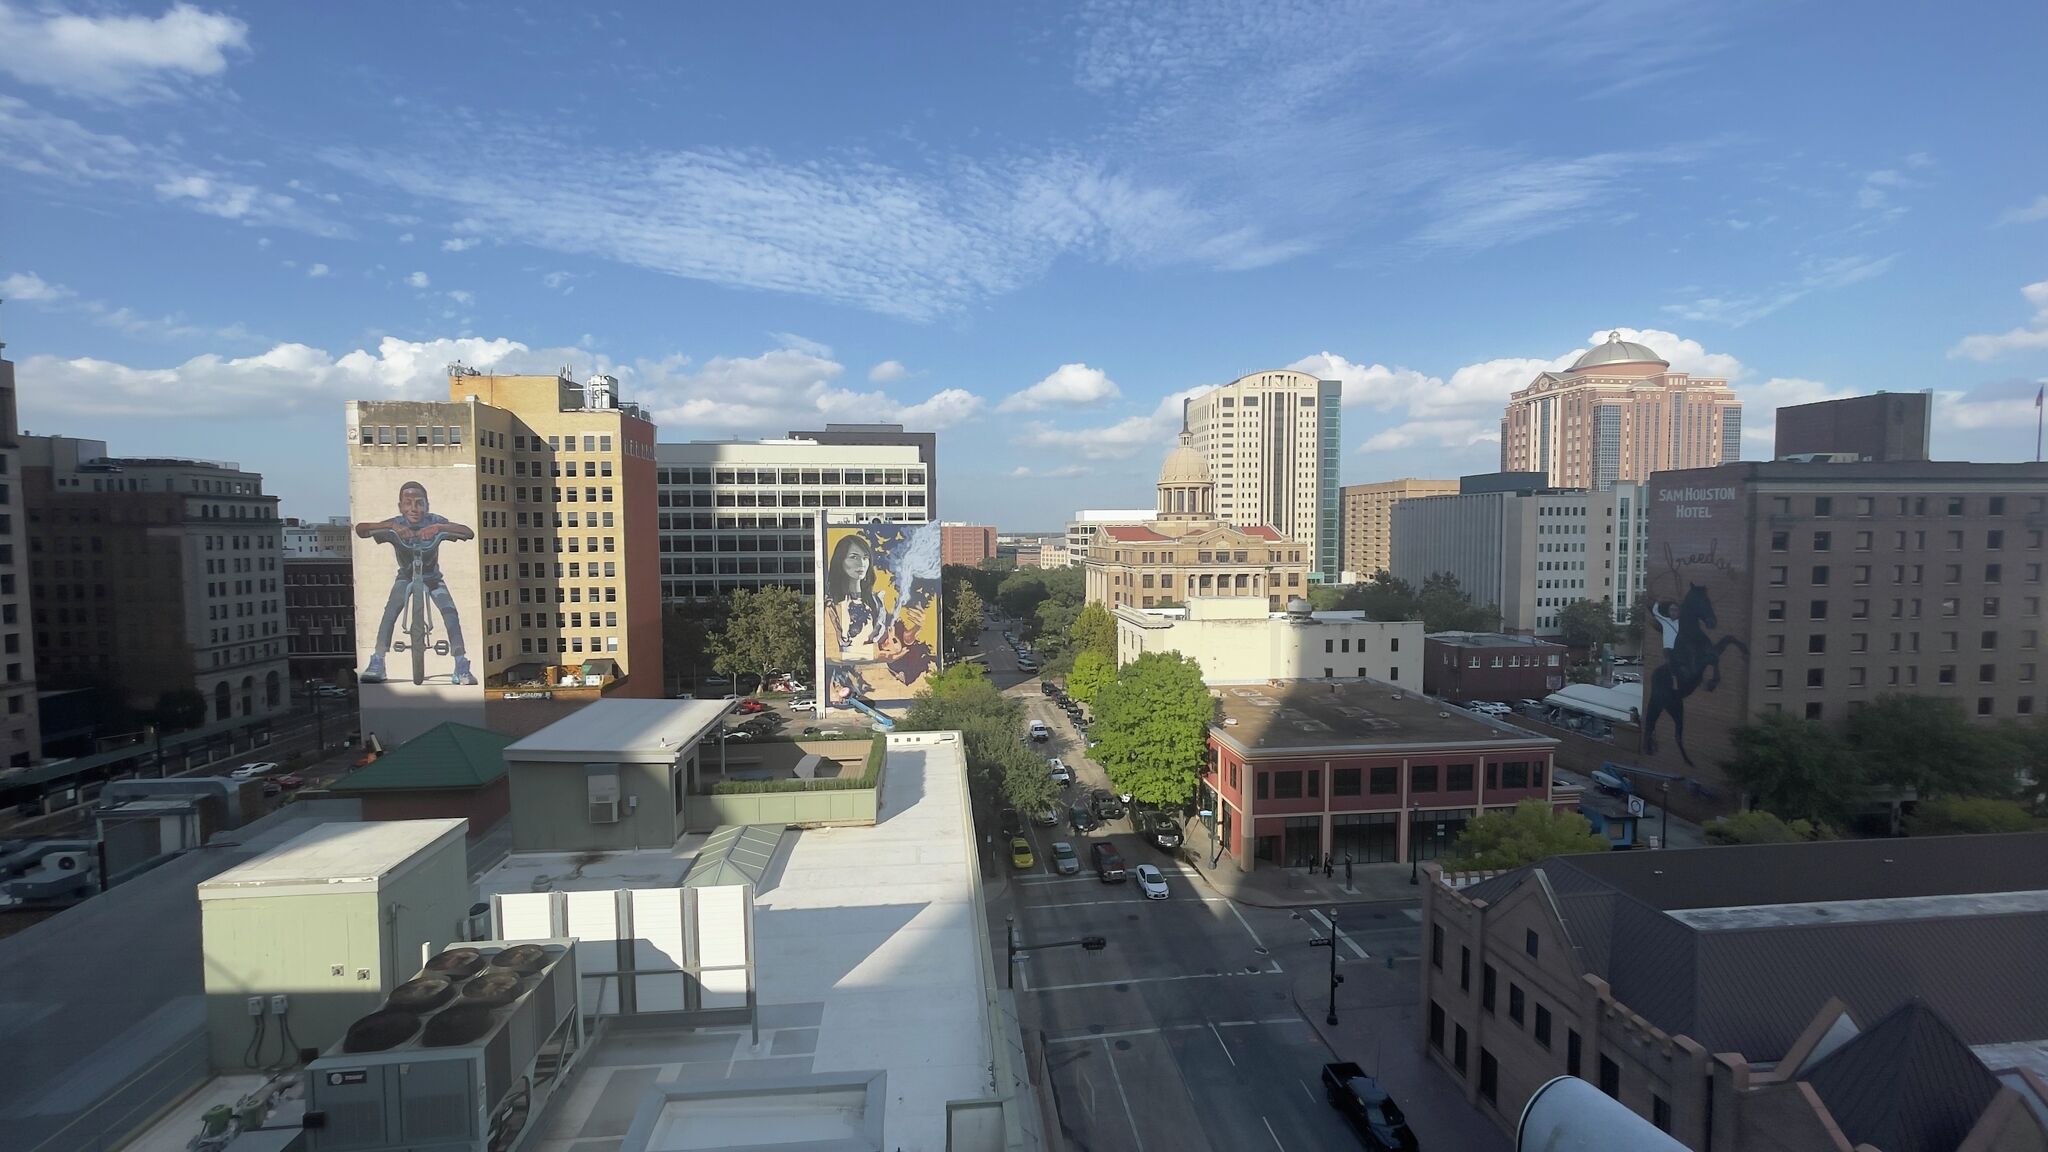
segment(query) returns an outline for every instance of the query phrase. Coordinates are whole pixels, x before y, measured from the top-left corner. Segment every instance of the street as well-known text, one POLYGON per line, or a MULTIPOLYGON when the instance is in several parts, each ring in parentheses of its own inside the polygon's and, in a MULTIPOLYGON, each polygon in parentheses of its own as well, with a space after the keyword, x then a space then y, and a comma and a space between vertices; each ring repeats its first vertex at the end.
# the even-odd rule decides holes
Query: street
MULTIPOLYGON (((1287 1152, 1357 1147, 1357 1139, 1322 1094, 1321 1066, 1335 1059, 1352 1059, 1387 1079, 1426 1148, 1506 1149, 1505 1135, 1466 1106, 1449 1080, 1425 1065, 1416 1045, 1415 999, 1419 912, 1412 902, 1337 905, 1340 1029, 1320 1027, 1328 1008, 1329 954, 1308 941, 1328 934, 1327 910, 1242 906, 1217 894, 1190 868, 1136 836, 1124 818, 1077 836, 1066 827, 1026 826, 1037 864, 1030 871, 1014 871, 1001 844, 989 864, 992 948, 1002 966, 1011 916, 1022 946, 1012 979, 1027 1043, 1042 1044, 1062 1130, 1069 1147, 1097 1152, 1278 1149, 1287 1152), (1089 865, 1090 843, 1111 842, 1130 869, 1149 862, 1165 875, 1170 897, 1146 901, 1135 881, 1102 883, 1089 865), (1083 864, 1079 876, 1059 876, 1049 846, 1060 839, 1073 845, 1083 864), (1032 946, 1074 941, 1088 935, 1107 939, 1103 951, 1032 946)), ((1042 694, 1038 678, 1022 674, 999 626, 983 635, 992 680, 1053 732, 1041 753, 1060 757, 1076 775, 1064 803, 1078 803, 1109 782, 1066 715, 1042 694)))

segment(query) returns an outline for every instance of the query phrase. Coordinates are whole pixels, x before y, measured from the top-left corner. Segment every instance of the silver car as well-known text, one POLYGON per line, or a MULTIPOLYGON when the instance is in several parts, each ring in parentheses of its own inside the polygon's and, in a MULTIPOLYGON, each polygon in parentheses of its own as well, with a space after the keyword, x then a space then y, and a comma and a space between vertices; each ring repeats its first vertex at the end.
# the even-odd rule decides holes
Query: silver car
POLYGON ((1057 873, 1064 875, 1078 874, 1080 867, 1077 854, 1069 842, 1060 841, 1052 843, 1050 850, 1057 873))

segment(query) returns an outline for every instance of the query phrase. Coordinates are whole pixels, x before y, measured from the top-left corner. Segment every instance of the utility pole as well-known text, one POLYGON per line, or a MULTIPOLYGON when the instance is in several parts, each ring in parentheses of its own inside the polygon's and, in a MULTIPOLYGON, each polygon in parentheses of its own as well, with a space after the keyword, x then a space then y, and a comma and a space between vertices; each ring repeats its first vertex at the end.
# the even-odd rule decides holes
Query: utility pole
POLYGON ((1335 1007, 1335 997, 1338 985, 1343 982, 1343 977, 1336 971, 1337 961, 1337 909, 1333 906, 1328 913, 1330 930, 1328 937, 1313 937, 1309 942, 1309 947, 1321 947, 1329 949, 1329 996, 1326 1023, 1335 1027, 1339 1022, 1335 1007))
POLYGON ((1661 812, 1660 849, 1669 849, 1669 844, 1668 834, 1670 781, 1666 780, 1661 782, 1661 812))

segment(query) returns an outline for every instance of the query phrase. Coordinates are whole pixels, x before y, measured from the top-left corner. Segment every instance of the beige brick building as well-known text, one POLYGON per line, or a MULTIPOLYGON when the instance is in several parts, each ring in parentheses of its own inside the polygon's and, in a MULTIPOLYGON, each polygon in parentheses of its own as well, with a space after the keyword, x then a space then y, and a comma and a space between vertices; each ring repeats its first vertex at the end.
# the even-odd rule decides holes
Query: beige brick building
POLYGON ((1341 489, 1343 572, 1358 580, 1368 580, 1378 571, 1392 569, 1391 515, 1394 504, 1403 499, 1456 494, 1459 490, 1459 481, 1405 478, 1391 481, 1346 486, 1341 489))
POLYGON ((1740 459, 1741 404, 1725 380, 1695 377, 1675 371, 1648 346, 1623 340, 1614 332, 1607 341, 1586 352, 1564 373, 1542 372, 1526 387, 1511 395, 1502 423, 1501 471, 1543 473, 1551 487, 1605 490, 1620 482, 1645 482, 1653 471, 1715 466, 1740 459))

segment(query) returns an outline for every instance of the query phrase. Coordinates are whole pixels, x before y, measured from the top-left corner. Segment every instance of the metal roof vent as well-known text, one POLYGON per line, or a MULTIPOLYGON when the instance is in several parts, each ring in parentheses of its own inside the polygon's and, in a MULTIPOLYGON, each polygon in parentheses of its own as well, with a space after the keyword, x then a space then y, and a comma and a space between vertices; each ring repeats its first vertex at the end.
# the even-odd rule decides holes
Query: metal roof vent
POLYGON ((387 999, 386 1008, 412 1013, 424 1013, 440 1006, 454 995, 454 986, 450 980, 439 975, 423 974, 393 988, 387 999))
POLYGON ((420 1018, 414 1012, 387 1008, 362 1017, 349 1026, 343 1039, 342 1050, 347 1053, 382 1051, 393 1048, 409 1040, 420 1029, 420 1018))
POLYGON ((429 958, 424 966, 424 970, 453 980, 460 979, 473 975, 484 967, 484 957, 479 950, 472 948, 453 948, 429 958))
POLYGON ((1305 623, 1311 621, 1313 614, 1312 604, 1307 599, 1296 597, 1288 601, 1284 612, 1289 621, 1299 623, 1305 623))
POLYGON ((429 1018, 421 1041, 422 1047, 446 1047, 466 1044, 481 1038, 492 1026, 494 1008, 488 1003, 465 1001, 448 1008, 429 1018))

